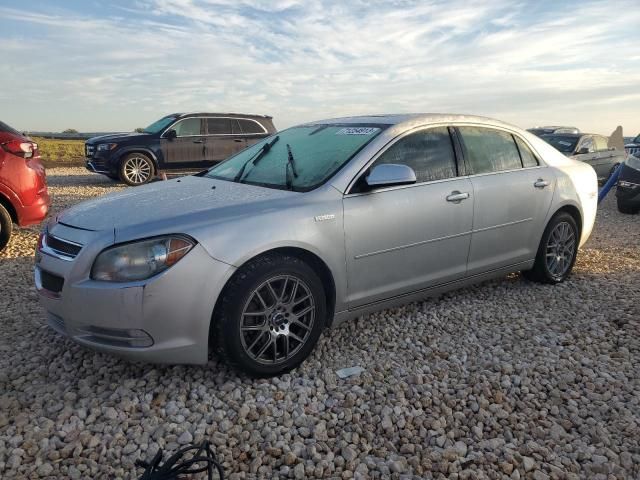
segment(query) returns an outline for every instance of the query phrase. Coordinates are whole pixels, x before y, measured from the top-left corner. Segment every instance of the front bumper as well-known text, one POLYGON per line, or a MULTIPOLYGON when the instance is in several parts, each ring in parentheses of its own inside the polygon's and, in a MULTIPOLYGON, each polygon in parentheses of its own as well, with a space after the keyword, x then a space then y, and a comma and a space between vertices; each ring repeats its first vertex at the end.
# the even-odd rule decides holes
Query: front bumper
POLYGON ((183 258, 173 267, 146 281, 122 284, 90 280, 89 273, 96 252, 80 252, 74 260, 63 259, 41 252, 36 256, 35 281, 40 300, 47 313, 47 322, 56 331, 89 348, 118 355, 129 359, 155 363, 188 364, 205 364, 208 360, 209 327, 216 301, 224 285, 235 269, 212 258, 199 244, 183 258), (58 293, 47 289, 52 277, 61 283, 58 293))

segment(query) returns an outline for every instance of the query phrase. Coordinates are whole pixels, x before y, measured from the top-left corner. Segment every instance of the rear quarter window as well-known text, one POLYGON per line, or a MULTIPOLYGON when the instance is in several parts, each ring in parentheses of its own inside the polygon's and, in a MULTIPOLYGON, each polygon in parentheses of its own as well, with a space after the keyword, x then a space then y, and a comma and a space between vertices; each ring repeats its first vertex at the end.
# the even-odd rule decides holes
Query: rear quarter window
POLYGON ((522 164, 524 168, 531 167, 539 166, 539 162, 537 158, 525 143, 524 141, 517 137, 514 137, 522 160, 522 164))
POLYGON ((243 133, 248 134, 261 134, 265 133, 265 129, 257 122, 252 120, 244 119, 238 119, 240 126, 243 133))

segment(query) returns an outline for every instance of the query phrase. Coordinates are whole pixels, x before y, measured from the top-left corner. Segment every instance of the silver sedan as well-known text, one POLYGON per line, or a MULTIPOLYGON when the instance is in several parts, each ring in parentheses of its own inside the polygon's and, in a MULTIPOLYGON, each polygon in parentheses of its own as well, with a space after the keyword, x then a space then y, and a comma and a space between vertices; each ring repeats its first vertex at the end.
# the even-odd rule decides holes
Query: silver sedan
POLYGON ((51 220, 40 237, 36 259, 35 282, 51 328, 85 346, 142 361, 205 364, 211 348, 238 369, 256 376, 275 375, 295 367, 310 354, 323 330, 354 317, 516 271, 534 281, 555 284, 568 278, 580 246, 588 239, 594 223, 597 198, 597 179, 592 167, 567 158, 540 139, 516 127, 490 119, 470 116, 421 114, 340 118, 304 124, 279 132, 201 174, 153 184, 81 203, 51 220))

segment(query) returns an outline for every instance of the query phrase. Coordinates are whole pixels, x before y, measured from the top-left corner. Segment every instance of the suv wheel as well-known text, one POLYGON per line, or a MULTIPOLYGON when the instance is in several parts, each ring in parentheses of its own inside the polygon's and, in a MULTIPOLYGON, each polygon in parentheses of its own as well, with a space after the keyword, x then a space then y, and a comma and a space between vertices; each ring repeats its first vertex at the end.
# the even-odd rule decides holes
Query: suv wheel
POLYGON ((0 250, 1 252, 8 243, 11 236, 12 231, 13 227, 13 223, 11 217, 9 213, 4 206, 0 202, 0 250))
POLYGON ((240 269, 226 287, 215 315, 212 330, 219 354, 231 366, 252 376, 262 377, 276 375, 293 369, 309 356, 317 342, 325 324, 326 308, 324 288, 319 278, 309 266, 296 257, 278 254, 269 254, 255 260, 240 269))
POLYGON ((523 272, 524 276, 530 280, 542 283, 556 284, 565 280, 570 274, 576 259, 579 239, 577 226, 573 217, 565 212, 560 212, 553 217, 545 229, 539 246, 533 269, 523 272))
POLYGON ((143 154, 137 153, 133 153, 124 157, 124 158, 120 166, 120 179, 129 186, 137 186, 142 185, 150 181, 154 174, 154 165, 150 158, 143 154))

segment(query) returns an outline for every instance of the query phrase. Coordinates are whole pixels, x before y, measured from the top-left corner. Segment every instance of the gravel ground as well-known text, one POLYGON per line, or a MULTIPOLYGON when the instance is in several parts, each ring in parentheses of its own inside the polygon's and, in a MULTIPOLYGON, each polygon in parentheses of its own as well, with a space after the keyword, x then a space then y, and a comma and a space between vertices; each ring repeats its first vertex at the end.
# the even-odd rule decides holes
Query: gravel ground
MULTIPOLYGON (((18 230, 9 248, 0 257, 0 478, 135 478, 134 460, 151 457, 159 447, 170 452, 191 441, 210 439, 230 478, 593 478, 640 478, 640 337, 640 218, 618 214, 611 195, 600 210, 593 236, 580 254, 570 281, 556 287, 531 284, 516 275, 365 317, 325 334, 311 357, 297 370, 280 378, 256 381, 241 377, 213 359, 204 367, 138 365, 84 349, 60 337, 43 325, 43 314, 32 285, 32 258, 38 229, 18 230), (362 365, 366 371, 343 381, 335 376, 336 368, 362 365)), ((55 212, 80 200, 123 187, 78 168, 50 169, 49 179, 55 212)))

